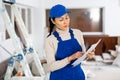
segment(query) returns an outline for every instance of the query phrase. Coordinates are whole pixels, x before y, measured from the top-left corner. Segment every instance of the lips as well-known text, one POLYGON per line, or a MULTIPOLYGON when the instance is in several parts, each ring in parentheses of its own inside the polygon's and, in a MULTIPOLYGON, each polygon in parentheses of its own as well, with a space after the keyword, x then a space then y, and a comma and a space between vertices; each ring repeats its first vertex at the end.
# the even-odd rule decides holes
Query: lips
POLYGON ((66 28, 69 26, 66 25, 62 27, 66 28))

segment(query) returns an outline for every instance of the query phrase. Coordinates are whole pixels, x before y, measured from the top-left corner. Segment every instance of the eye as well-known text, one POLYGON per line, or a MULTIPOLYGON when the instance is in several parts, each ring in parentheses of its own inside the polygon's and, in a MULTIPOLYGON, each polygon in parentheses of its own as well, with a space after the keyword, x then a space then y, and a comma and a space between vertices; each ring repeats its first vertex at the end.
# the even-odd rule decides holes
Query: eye
POLYGON ((66 19, 69 19, 67 16, 66 19))
POLYGON ((68 15, 65 19, 69 19, 68 15))
POLYGON ((59 19, 59 21, 63 21, 63 19, 59 19))
POLYGON ((62 18, 60 19, 59 20, 59 21, 63 21, 63 18, 62 18))

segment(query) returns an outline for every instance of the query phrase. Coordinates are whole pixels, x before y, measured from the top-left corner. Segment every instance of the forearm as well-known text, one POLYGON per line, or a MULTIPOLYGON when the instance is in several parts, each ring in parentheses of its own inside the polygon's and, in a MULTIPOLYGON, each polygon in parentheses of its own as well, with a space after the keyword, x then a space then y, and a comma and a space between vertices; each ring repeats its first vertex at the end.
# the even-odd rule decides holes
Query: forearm
POLYGON ((53 71, 58 70, 64 67, 69 64, 68 57, 66 58, 61 60, 53 61, 48 60, 47 63, 48 61, 48 66, 50 71, 53 71))

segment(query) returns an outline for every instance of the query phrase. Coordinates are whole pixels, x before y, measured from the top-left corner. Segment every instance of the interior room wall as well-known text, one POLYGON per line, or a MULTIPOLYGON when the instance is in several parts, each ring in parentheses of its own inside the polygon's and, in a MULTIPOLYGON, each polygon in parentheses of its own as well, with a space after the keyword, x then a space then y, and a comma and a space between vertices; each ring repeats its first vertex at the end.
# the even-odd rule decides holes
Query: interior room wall
POLYGON ((44 51, 43 52, 44 48, 44 34, 45 20, 45 11, 44 0, 41 0, 39 1, 40 5, 38 7, 33 9, 33 13, 34 11, 33 16, 33 23, 32 27, 33 25, 32 29, 32 33, 33 41, 37 51, 38 51, 39 54, 43 56, 44 54, 43 55, 44 51))
POLYGON ((66 5, 67 8, 88 8, 99 7, 103 7, 104 9, 104 23, 103 21, 104 25, 103 24, 104 28, 104 34, 106 34, 112 36, 120 36, 119 25, 120 27, 120 0, 54 0, 56 1, 50 0, 26 0, 20 1, 22 0, 16 0, 17 3, 30 6, 33 7, 33 15, 32 24, 33 22, 32 27, 32 32, 31 37, 32 35, 33 42, 37 51, 40 53, 42 53, 44 48, 43 49, 44 41, 44 28, 46 27, 45 20, 46 22, 45 18, 46 20, 45 13, 45 9, 49 9, 50 8, 54 5, 58 3, 60 3, 66 5))
POLYGON ((119 30, 120 24, 119 19, 120 21, 120 0, 110 0, 110 4, 109 2, 105 8, 105 16, 104 14, 105 20, 104 24, 105 32, 105 33, 111 36, 120 36, 120 31, 119 30))
POLYGON ((102 8, 100 7, 104 8, 104 11, 103 16, 104 14, 103 24, 104 34, 106 34, 112 36, 118 36, 120 35, 120 31, 118 29, 120 26, 120 21, 119 23, 120 19, 120 0, 75 0, 77 1, 72 0, 68 1, 69 0, 57 0, 53 2, 52 0, 47 0, 45 1, 45 5, 46 9, 48 9, 52 7, 54 5, 59 3, 64 5, 68 8, 97 8, 95 7, 102 8))
MULTIPOLYGON (((21 0, 23 1, 19 0, 16 0, 16 3, 24 5, 32 6, 33 7, 37 7, 35 8, 39 7, 40 3, 41 4, 43 3, 38 0, 21 0)), ((42 1, 43 0, 41 0, 41 1, 42 1)))

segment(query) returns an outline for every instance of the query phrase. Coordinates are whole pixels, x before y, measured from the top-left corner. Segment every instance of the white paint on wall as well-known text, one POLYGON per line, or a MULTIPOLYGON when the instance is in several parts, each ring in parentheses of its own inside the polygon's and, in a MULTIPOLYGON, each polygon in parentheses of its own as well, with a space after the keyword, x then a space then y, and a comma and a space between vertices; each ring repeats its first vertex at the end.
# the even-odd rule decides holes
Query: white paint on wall
POLYGON ((35 7, 39 7, 40 4, 42 4, 42 2, 39 2, 42 0, 16 0, 16 3, 29 6, 35 7))
POLYGON ((32 30, 32 34, 33 42, 37 51, 40 55, 43 55, 44 50, 43 52, 44 40, 44 34, 45 20, 46 22, 45 17, 45 8, 44 3, 45 5, 44 0, 42 0, 38 2, 41 3, 38 7, 33 8, 33 18, 32 23, 33 21, 32 30))
POLYGON ((120 31, 119 30, 120 24, 119 20, 120 22, 120 7, 119 0, 111 0, 111 3, 108 5, 107 6, 105 9, 105 17, 104 15, 105 21, 105 34, 107 34, 111 36, 120 36, 120 31))

